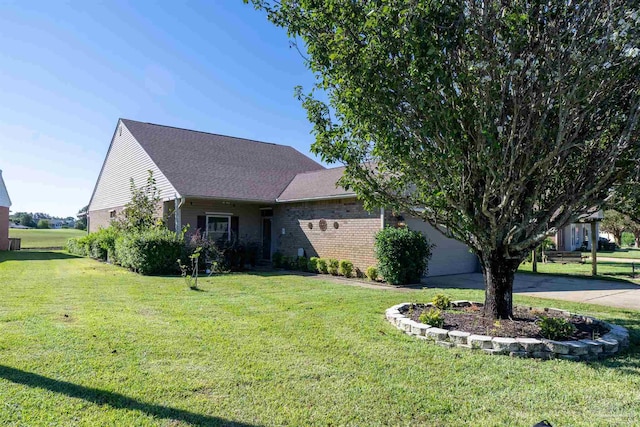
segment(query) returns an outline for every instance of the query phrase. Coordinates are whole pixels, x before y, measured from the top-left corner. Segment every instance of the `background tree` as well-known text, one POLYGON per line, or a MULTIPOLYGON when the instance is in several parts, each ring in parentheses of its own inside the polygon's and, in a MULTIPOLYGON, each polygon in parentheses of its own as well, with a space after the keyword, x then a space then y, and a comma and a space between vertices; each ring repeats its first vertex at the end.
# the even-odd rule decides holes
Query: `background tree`
POLYGON ((613 235, 616 245, 621 246, 622 244, 622 233, 627 230, 629 223, 628 218, 624 215, 614 210, 608 210, 604 212, 604 218, 600 225, 600 230, 609 233, 613 235))
POLYGON ((18 218, 19 224, 28 227, 36 227, 37 224, 35 223, 31 214, 27 213, 19 213, 18 218))
POLYGON ((82 230, 86 230, 87 226, 87 221, 88 205, 85 206, 78 211, 76 223, 75 221, 75 228, 78 229, 82 230))
POLYGON ((640 222, 635 221, 631 219, 629 219, 627 229, 629 232, 633 234, 636 248, 640 248, 640 222))
POLYGON ((39 229, 48 229, 50 228, 50 224, 48 220, 44 219, 40 219, 38 222, 36 227, 39 229))
POLYGON ((485 314, 502 319, 512 315, 512 287, 515 271, 527 253, 554 232, 583 214, 600 207, 617 183, 625 182, 638 159, 638 120, 640 113, 640 16, 636 3, 619 0, 559 1, 423 1, 357 2, 345 0, 272 0, 252 0, 255 6, 267 11, 269 19, 303 41, 307 52, 306 64, 316 75, 323 100, 298 90, 317 137, 312 149, 328 162, 343 162, 347 167, 342 184, 355 190, 368 207, 385 206, 417 216, 433 225, 444 224, 447 234, 466 243, 478 255, 485 278, 485 314))

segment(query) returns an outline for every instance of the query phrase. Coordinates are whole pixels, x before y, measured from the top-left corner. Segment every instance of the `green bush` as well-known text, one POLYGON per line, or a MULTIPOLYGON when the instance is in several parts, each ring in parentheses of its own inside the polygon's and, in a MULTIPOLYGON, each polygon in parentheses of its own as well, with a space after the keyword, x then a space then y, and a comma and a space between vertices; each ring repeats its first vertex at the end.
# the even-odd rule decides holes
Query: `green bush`
POLYGON ((374 266, 369 266, 366 271, 366 275, 370 280, 375 281, 378 279, 378 271, 376 267, 374 266))
POLYGON ((48 229, 50 228, 50 224, 49 221, 44 219, 40 219, 37 224, 36 227, 36 228, 41 229, 48 229))
POLYGON ((296 259, 295 265, 295 269, 301 271, 307 271, 308 269, 308 261, 306 257, 302 256, 301 256, 296 259))
POLYGON ((96 232, 88 235, 91 236, 90 248, 89 255, 93 258, 105 261, 109 260, 115 263, 115 242, 119 234, 116 228, 112 227, 103 228, 96 232))
POLYGON ((378 268, 385 281, 394 285, 401 285, 418 282, 428 270, 428 262, 432 254, 432 246, 428 241, 419 231, 413 231, 405 227, 399 228, 387 227, 377 233, 375 239, 375 250, 378 261, 378 268))
POLYGON ((352 262, 347 260, 340 260, 339 263, 339 274, 349 279, 352 275, 354 267, 352 262))
POLYGON ((440 310, 434 309, 427 309, 422 312, 419 317, 419 321, 424 324, 427 324, 434 327, 440 327, 444 326, 444 318, 440 310))
POLYGON ((575 331, 575 326, 565 319, 560 318, 543 317, 537 322, 541 329, 540 334, 545 338, 553 340, 557 340, 568 339, 575 331))
POLYGON ((281 252, 277 251, 273 254, 272 259, 272 261, 273 267, 278 268, 282 268, 283 260, 283 255, 281 252))
POLYGON ((339 261, 335 259, 329 258, 327 262, 327 270, 329 274, 334 275, 338 275, 339 269, 339 261))
POLYGON ((152 228, 144 231, 132 231, 124 233, 116 239, 115 248, 115 254, 119 263, 123 266, 144 275, 154 275, 174 273, 178 272, 177 261, 183 253, 184 247, 183 239, 171 231, 165 228, 152 228))
POLYGON ((621 242, 621 246, 626 247, 630 247, 635 245, 635 238, 632 232, 624 232, 622 233, 621 242))
POLYGON ((70 254, 82 256, 88 256, 87 248, 82 241, 85 237, 71 238, 67 240, 66 249, 70 254))
POLYGON ((451 305, 451 299, 447 296, 443 294, 438 294, 436 295, 435 295, 431 302, 437 308, 441 310, 445 310, 449 308, 451 305))
POLYGON ((308 261, 308 263, 307 267, 308 271, 316 273, 317 272, 319 272, 318 267, 318 262, 319 258, 317 257, 310 257, 308 261))
POLYGON ((317 262, 317 268, 318 272, 324 274, 328 274, 328 264, 327 259, 323 258, 319 258, 317 262))

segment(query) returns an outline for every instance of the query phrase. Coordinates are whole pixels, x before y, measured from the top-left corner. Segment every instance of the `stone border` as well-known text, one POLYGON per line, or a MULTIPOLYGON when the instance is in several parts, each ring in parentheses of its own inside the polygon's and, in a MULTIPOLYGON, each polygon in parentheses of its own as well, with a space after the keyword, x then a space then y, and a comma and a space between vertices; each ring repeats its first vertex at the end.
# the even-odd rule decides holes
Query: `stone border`
MULTIPOLYGON (((556 341, 544 339, 499 337, 476 335, 464 331, 441 329, 417 322, 404 315, 414 303, 401 303, 386 310, 386 319, 398 328, 408 334, 420 339, 433 341, 437 344, 446 347, 458 347, 470 349, 480 349, 491 355, 502 354, 507 354, 514 357, 526 357, 544 359, 552 359, 556 358, 575 361, 602 359, 616 354, 629 345, 629 333, 626 328, 605 322, 589 316, 576 315, 588 323, 597 323, 609 330, 606 334, 595 340, 585 339, 574 341, 556 341)), ((453 308, 461 308, 476 305, 482 308, 483 304, 462 300, 452 302, 453 308)), ((567 311, 545 307, 544 311, 560 313, 566 316, 573 315, 567 311)), ((434 307, 429 302, 425 307, 434 307)))

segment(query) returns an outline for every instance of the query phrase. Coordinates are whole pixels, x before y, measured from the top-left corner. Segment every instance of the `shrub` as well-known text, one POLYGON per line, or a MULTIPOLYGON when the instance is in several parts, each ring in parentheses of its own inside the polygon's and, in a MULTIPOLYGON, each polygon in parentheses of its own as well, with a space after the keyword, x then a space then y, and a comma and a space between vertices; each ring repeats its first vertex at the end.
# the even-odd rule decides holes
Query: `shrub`
POLYGON ((183 239, 170 230, 162 228, 153 228, 143 231, 132 231, 124 233, 116 239, 115 252, 118 262, 124 267, 129 268, 144 275, 153 275, 174 273, 178 271, 176 260, 180 258, 184 248, 183 239))
POLYGON ((296 260, 296 270, 304 271, 308 271, 309 260, 303 256, 299 256, 296 260))
POLYGON ((338 275, 339 267, 339 261, 335 259, 329 258, 327 262, 327 270, 329 274, 334 275, 338 275))
POLYGON ((540 334, 545 338, 555 340, 567 339, 572 335, 575 330, 575 326, 565 319, 560 318, 543 317, 537 322, 541 329, 540 334))
POLYGON ((449 308, 451 305, 451 299, 447 296, 443 294, 438 294, 436 295, 435 295, 431 302, 437 308, 441 310, 445 310, 449 308))
POLYGON ((49 221, 44 219, 40 219, 37 224, 36 227, 36 228, 41 229, 49 229, 50 227, 49 221))
POLYGON ((387 227, 376 234, 375 250, 378 261, 379 272, 388 283, 398 285, 418 282, 424 273, 428 272, 428 262, 432 255, 431 251, 433 246, 428 241, 419 231, 413 231, 405 227, 399 228, 387 227))
POLYGON ((67 240, 66 249, 70 254, 82 256, 88 256, 88 252, 85 245, 81 242, 84 237, 80 238, 71 238, 67 240))
POLYGON ((308 261, 307 269, 311 272, 315 272, 313 273, 319 272, 318 267, 318 262, 319 258, 317 257, 310 257, 308 261))
POLYGON ((317 262, 317 268, 318 272, 324 274, 328 274, 328 263, 327 259, 323 258, 319 258, 317 262))
POLYGON ((376 267, 374 266, 369 266, 366 271, 366 275, 370 280, 375 281, 377 280, 378 276, 378 271, 376 267))
POLYGON ((444 318, 440 310, 434 309, 427 309, 422 312, 419 317, 419 320, 421 323, 430 325, 434 327, 440 327, 444 326, 444 318))
POLYGON ((352 275, 354 266, 352 262, 347 260, 340 260, 339 265, 339 274, 349 279, 352 275))
POLYGON ((91 236, 89 247, 89 255, 93 258, 105 261, 109 260, 115 263, 115 242, 119 234, 118 230, 113 227, 109 227, 107 228, 102 228, 98 231, 87 236, 91 236))
POLYGON ((273 267, 278 268, 282 268, 283 266, 283 257, 284 257, 282 253, 278 251, 277 251, 273 254, 272 259, 272 261, 273 267))
POLYGON ((219 272, 223 271, 223 260, 221 252, 212 240, 202 235, 198 229, 194 234, 191 235, 186 245, 185 246, 183 255, 181 259, 187 260, 191 260, 195 259, 197 263, 198 272, 209 268, 214 272, 219 272), (199 250, 199 256, 192 258, 191 257, 199 250))

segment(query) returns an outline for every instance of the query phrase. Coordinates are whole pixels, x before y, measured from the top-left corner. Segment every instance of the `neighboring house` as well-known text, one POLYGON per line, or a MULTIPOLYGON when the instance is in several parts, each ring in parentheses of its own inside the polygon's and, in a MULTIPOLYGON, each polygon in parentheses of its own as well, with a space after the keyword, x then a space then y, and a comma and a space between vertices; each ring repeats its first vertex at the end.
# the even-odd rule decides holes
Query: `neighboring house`
POLYGON ((88 228, 92 232, 109 225, 130 199, 130 177, 139 188, 146 183, 148 171, 152 171, 162 199, 157 213, 167 218, 169 227, 174 230, 188 226, 191 232, 199 229, 215 239, 229 239, 233 234, 243 240, 261 243, 263 259, 270 260, 273 253, 279 251, 288 256, 306 255, 350 260, 362 271, 376 263, 374 252, 374 235, 382 228, 402 220, 413 229, 421 230, 436 245, 430 265, 429 275, 475 272, 479 266, 477 258, 464 244, 446 237, 423 222, 413 218, 401 219, 382 209, 367 212, 354 193, 336 185, 345 168, 327 169, 291 147, 190 130, 120 119, 118 123, 89 205, 88 228))
POLYGON ((48 219, 49 224, 49 228, 54 229, 61 229, 67 223, 63 220, 55 219, 48 219))
POLYGON ((0 170, 0 250, 9 250, 9 209, 11 205, 11 201, 2 176, 2 170, 0 170))
POLYGON ((597 240, 600 233, 600 222, 603 218, 603 211, 599 211, 590 215, 585 215, 578 220, 578 222, 572 223, 561 229, 556 235, 552 237, 556 245, 558 251, 575 251, 582 247, 586 247, 587 250, 591 250, 591 239, 590 235, 591 231, 591 222, 596 222, 596 231, 595 235, 597 240))

